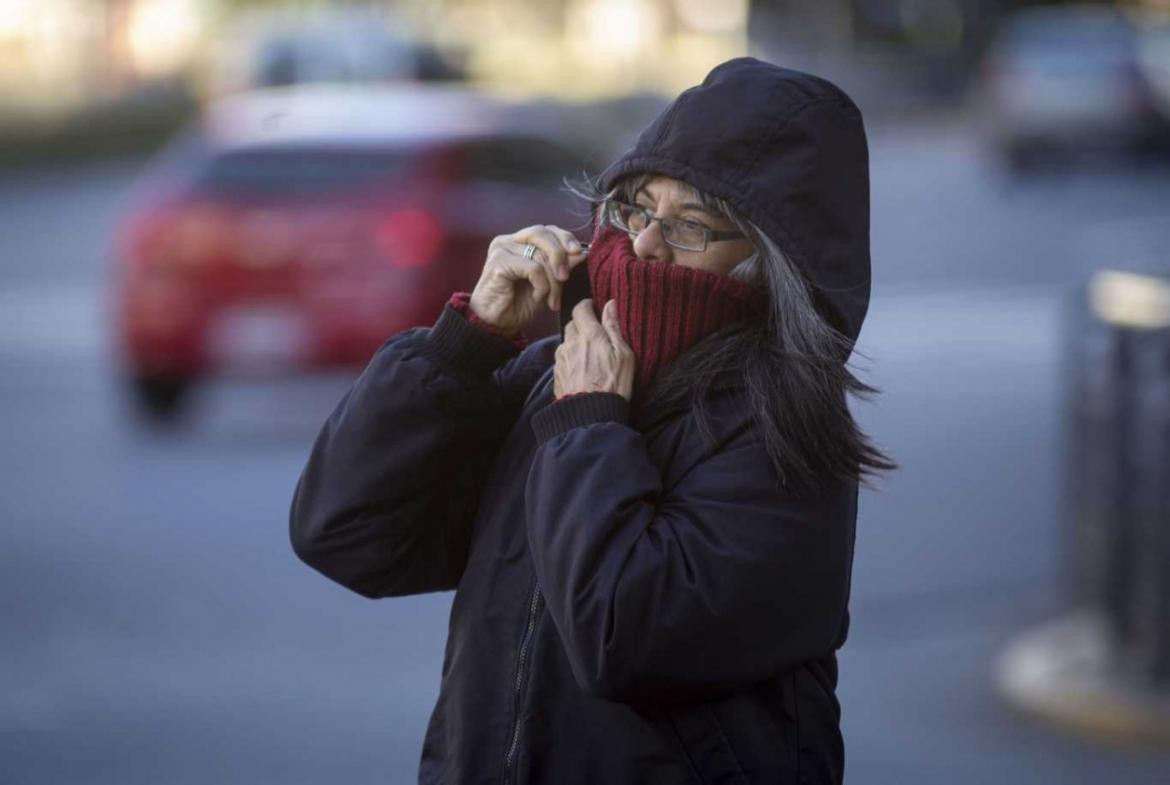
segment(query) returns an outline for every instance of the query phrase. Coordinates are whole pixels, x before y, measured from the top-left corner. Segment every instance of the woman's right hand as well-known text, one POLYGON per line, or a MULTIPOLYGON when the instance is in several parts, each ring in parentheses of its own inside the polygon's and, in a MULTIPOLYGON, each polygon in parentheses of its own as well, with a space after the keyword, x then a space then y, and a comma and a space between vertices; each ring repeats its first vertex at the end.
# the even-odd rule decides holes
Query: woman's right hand
POLYGON ((586 252, 570 232, 553 225, 535 225, 511 234, 497 236, 492 240, 481 276, 470 297, 469 306, 479 319, 508 336, 517 334, 544 307, 557 312, 560 307, 562 286, 569 276, 570 270, 586 258, 586 252), (532 259, 524 259, 525 248, 529 243, 537 249, 532 259))

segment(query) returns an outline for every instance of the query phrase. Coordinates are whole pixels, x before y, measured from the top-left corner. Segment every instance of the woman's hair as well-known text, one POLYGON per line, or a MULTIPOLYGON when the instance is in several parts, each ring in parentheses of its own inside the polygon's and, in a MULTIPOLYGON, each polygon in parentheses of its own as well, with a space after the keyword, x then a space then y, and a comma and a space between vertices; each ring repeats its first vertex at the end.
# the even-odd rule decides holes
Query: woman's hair
MULTIPOLYGON (((756 251, 727 273, 730 277, 766 289, 769 301, 767 319, 754 323, 731 325, 703 338, 662 369, 644 394, 641 411, 652 413, 663 406, 688 405, 695 412, 700 432, 709 445, 715 442, 706 401, 716 379, 729 371, 742 376, 754 423, 782 483, 793 490, 824 488, 832 479, 865 482, 878 472, 898 468, 858 427, 846 403, 847 393, 866 399, 880 392, 857 378, 842 360, 853 348, 850 340, 832 327, 815 308, 809 283, 774 240, 741 215, 725 200, 705 194, 684 183, 698 202, 729 219, 751 241, 756 251)), ((591 202, 595 212, 603 200, 614 197, 632 203, 638 191, 657 175, 645 173, 623 177, 608 194, 589 176, 564 181, 569 191, 591 202)))

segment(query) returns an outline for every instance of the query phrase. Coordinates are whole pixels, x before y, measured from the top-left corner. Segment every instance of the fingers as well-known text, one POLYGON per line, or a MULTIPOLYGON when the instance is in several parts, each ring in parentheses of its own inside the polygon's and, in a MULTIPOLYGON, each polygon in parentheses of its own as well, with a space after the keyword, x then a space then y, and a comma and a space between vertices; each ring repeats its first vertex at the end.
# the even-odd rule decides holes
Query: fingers
POLYGON ((551 308, 554 301, 552 296, 554 280, 545 262, 538 251, 532 259, 524 258, 524 245, 513 242, 510 238, 497 238, 491 245, 491 259, 499 273, 506 281, 528 281, 531 286, 531 298, 534 303, 545 302, 551 308))
POLYGON ((553 286, 549 273, 545 265, 538 261, 519 258, 514 263, 514 268, 520 272, 522 277, 529 281, 532 287, 532 300, 537 303, 547 301, 551 309, 554 301, 553 286))
POLYGON ((572 310, 572 318, 569 324, 574 325, 585 335, 593 338, 605 336, 606 332, 598 320, 593 307, 593 299, 585 298, 578 303, 572 310))
POLYGON ((590 324, 596 324, 597 320, 593 310, 591 298, 585 298, 580 301, 573 307, 571 320, 581 329, 587 329, 590 324))
POLYGON ((521 258, 515 262, 523 267, 526 276, 533 284, 533 297, 536 302, 546 301, 547 307, 552 310, 558 310, 560 302, 560 282, 554 273, 554 263, 550 258, 550 254, 543 249, 548 246, 546 240, 540 243, 534 242, 521 244, 515 242, 508 250, 514 255, 521 258), (524 258, 526 247, 529 243, 538 250, 530 258, 524 258))
POLYGON ((551 310, 559 310, 561 291, 561 283, 552 272, 551 265, 546 255, 538 249, 531 259, 524 259, 525 245, 518 245, 509 250, 518 258, 515 263, 522 266, 528 279, 533 282, 533 297, 536 302, 544 301, 551 310))
POLYGON ((567 341, 571 333, 575 335, 578 330, 586 334, 599 335, 603 333, 608 336, 615 347, 628 349, 629 347, 622 334, 618 318, 616 301, 610 299, 603 308, 600 322, 595 316, 592 298, 586 298, 581 301, 573 308, 572 317, 565 327, 565 337, 567 341))
POLYGON ((570 261, 575 263, 586 257, 581 245, 571 233, 556 226, 534 225, 521 230, 511 235, 502 235, 493 239, 491 246, 493 253, 502 254, 500 261, 509 277, 528 280, 532 287, 531 297, 535 303, 545 302, 549 310, 560 310, 563 281, 567 279, 571 268, 570 261), (524 257, 527 245, 531 245, 536 249, 529 259, 524 257))
POLYGON ((554 280, 561 281, 567 280, 571 267, 585 257, 582 246, 570 232, 559 227, 551 225, 535 225, 519 231, 512 236, 513 241, 522 244, 530 243, 536 246, 546 262, 554 280))
POLYGON ((582 245, 572 233, 562 228, 550 225, 545 227, 555 235, 566 252, 567 267, 561 274, 561 280, 567 280, 570 270, 586 257, 586 251, 582 245))
POLYGON ((573 319, 566 324, 564 340, 557 348, 555 354, 557 373, 565 372, 565 382, 562 386, 569 390, 608 390, 619 393, 628 400, 632 398, 635 370, 635 359, 632 351, 622 335, 615 300, 610 299, 602 310, 600 323, 593 312, 592 300, 586 299, 573 308, 573 319))
POLYGON ((558 238, 544 226, 533 226, 516 233, 513 240, 521 245, 530 244, 537 248, 537 252, 532 259, 539 262, 549 270, 550 278, 554 281, 564 280, 559 270, 567 264, 567 255, 558 238))

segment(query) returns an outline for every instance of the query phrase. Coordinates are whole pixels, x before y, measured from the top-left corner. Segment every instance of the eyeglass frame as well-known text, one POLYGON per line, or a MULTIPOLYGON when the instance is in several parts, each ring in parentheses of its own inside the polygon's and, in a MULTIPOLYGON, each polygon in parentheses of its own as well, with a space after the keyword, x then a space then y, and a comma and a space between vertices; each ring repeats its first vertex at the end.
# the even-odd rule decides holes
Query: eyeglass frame
POLYGON ((605 222, 617 229, 636 236, 649 229, 651 222, 658 221, 662 232, 663 241, 671 247, 680 250, 695 252, 706 252, 709 243, 745 238, 745 234, 737 230, 714 230, 692 221, 684 219, 657 216, 644 207, 614 199, 604 199, 602 203, 602 215, 605 222), (687 223, 701 230, 704 236, 703 246, 699 248, 694 248, 683 246, 671 241, 667 238, 668 224, 687 223), (609 205, 625 207, 644 214, 646 219, 646 226, 639 230, 617 225, 610 218, 609 205))

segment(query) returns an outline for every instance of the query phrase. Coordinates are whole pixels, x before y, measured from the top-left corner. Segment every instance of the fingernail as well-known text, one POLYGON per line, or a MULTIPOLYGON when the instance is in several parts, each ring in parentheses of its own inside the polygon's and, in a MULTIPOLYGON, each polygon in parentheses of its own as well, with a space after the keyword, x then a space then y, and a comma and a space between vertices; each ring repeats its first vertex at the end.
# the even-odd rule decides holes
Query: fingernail
POLYGON ((574 252, 579 251, 581 247, 579 242, 575 240, 571 240, 568 245, 569 250, 574 252))

